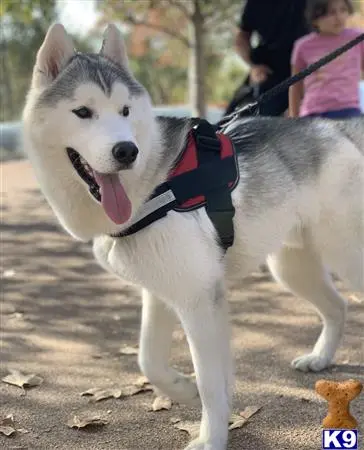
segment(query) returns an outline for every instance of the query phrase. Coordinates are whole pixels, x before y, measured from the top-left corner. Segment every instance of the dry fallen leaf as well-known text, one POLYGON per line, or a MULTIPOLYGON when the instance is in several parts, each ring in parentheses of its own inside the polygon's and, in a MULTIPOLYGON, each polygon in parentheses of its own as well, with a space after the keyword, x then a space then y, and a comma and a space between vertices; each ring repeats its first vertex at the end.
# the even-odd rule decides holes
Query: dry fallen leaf
POLYGON ((237 428, 241 428, 246 422, 247 424, 247 419, 240 417, 241 418, 237 420, 230 425, 229 426, 228 430, 232 430, 237 428))
POLYGON ((10 436, 15 433, 19 432, 23 434, 29 433, 29 431, 25 429, 21 428, 17 429, 15 426, 13 414, 10 414, 0 419, 0 433, 4 434, 6 436, 10 436))
POLYGON ((364 298, 360 298, 359 295, 353 294, 349 296, 349 299, 354 302, 357 303, 364 303, 364 298))
POLYGON ((38 386, 42 384, 43 380, 42 378, 34 374, 25 374, 17 370, 12 370, 11 373, 3 378, 2 379, 3 382, 23 388, 26 388, 38 386))
POLYGON ((166 396, 157 396, 154 400, 153 404, 152 405, 152 411, 166 410, 170 410, 172 406, 172 400, 166 396))
POLYGON ((229 419, 229 424, 231 424, 242 418, 240 415, 232 413, 229 419))
POLYGON ((10 426, 14 426, 14 418, 13 414, 8 414, 7 416, 0 419, 0 425, 10 426))
MULTIPOLYGON (((252 416, 259 411, 262 407, 248 406, 244 410, 238 414, 231 414, 229 421, 229 430, 233 430, 233 429, 242 427, 248 420, 252 416)), ((196 438, 199 434, 200 422, 196 422, 188 421, 180 422, 179 419, 172 419, 177 422, 170 421, 174 423, 174 427, 181 430, 188 432, 192 439, 196 438)))
POLYGON ((16 311, 15 307, 13 305, 9 304, 8 304, 3 301, 2 305, 1 306, 1 313, 4 315, 10 315, 15 313, 16 311))
POLYGON ((137 386, 133 384, 134 385, 126 385, 121 388, 122 390, 122 397, 135 395, 136 394, 144 392, 148 392, 153 391, 153 389, 151 385, 137 386))
POLYGON ((147 392, 153 390, 151 385, 138 386, 134 385, 125 385, 120 387, 104 388, 92 388, 86 391, 81 393, 81 396, 91 396, 91 401, 95 402, 106 399, 110 398, 114 398, 118 399, 121 398, 135 395, 142 392, 147 392))
POLYGON ((244 411, 240 412, 239 415, 235 414, 230 415, 229 424, 230 422, 229 430, 232 430, 237 428, 241 428, 244 424, 248 422, 249 418, 259 411, 262 407, 249 406, 244 409, 244 411))
POLYGON ((129 346, 123 346, 119 351, 120 354, 127 355, 137 355, 138 353, 138 348, 133 347, 129 346))
POLYGON ((10 278, 14 276, 15 275, 15 271, 11 269, 7 270, 6 269, 3 273, 3 277, 6 278, 10 278))
POLYGON ((248 419, 262 409, 262 407, 260 406, 249 406, 239 413, 239 415, 246 419, 248 419))
POLYGON ((10 436, 14 433, 16 432, 13 416, 14 415, 10 414, 5 417, 1 419, 0 420, 0 433, 4 434, 6 436, 10 436))
POLYGON ((122 393, 121 389, 115 388, 108 388, 104 389, 100 388, 93 388, 81 393, 81 396, 90 396, 92 397, 90 401, 92 401, 96 402, 105 399, 112 398, 120 398, 122 394, 122 393))
POLYGON ((184 422, 179 422, 174 425, 174 427, 180 430, 185 431, 189 434, 192 439, 194 439, 198 437, 200 428, 200 423, 198 420, 197 422, 191 421, 182 421, 184 422))
POLYGON ((67 422, 68 427, 73 428, 83 428, 87 426, 101 426, 107 424, 108 422, 102 413, 83 412, 81 413, 75 414, 70 417, 67 422))
POLYGON ((145 387, 146 385, 150 385, 150 383, 146 376, 141 376, 132 384, 138 387, 145 387))
POLYGON ((0 433, 5 435, 6 436, 10 436, 16 432, 16 430, 10 426, 6 426, 0 425, 0 433))
POLYGON ((20 312, 14 312, 11 316, 11 318, 18 319, 22 319, 24 317, 24 313, 20 312))
POLYGON ((173 425, 174 424, 181 422, 181 419, 176 417, 172 417, 171 419, 170 417, 170 421, 173 425))

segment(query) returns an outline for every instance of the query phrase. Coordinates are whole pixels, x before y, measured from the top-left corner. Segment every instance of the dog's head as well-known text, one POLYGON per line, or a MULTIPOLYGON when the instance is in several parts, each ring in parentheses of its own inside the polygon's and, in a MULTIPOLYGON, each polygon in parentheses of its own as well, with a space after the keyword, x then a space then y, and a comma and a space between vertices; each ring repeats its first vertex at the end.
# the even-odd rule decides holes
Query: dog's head
POLYGON ((111 25, 106 30, 103 45, 99 54, 83 54, 75 52, 72 42, 62 25, 56 24, 50 28, 37 55, 31 86, 23 116, 24 128, 24 144, 44 193, 62 224, 73 236, 85 240, 100 234, 115 231, 118 225, 126 223, 132 215, 133 206, 137 203, 138 180, 145 169, 148 153, 151 148, 155 130, 152 107, 149 96, 143 87, 136 80, 130 71, 124 42, 121 34, 115 26, 111 25))

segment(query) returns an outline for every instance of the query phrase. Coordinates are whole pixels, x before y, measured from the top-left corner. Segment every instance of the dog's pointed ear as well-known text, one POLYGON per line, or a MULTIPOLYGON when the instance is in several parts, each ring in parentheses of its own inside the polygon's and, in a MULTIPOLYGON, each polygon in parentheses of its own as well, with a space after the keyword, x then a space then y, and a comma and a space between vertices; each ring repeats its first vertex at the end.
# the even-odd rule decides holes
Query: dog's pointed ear
POLYGON ((50 27, 40 48, 37 54, 36 63, 33 76, 33 84, 37 87, 45 86, 54 80, 63 68, 75 53, 72 40, 67 33, 62 24, 55 24, 50 27))
POLYGON ((127 69, 129 68, 128 59, 125 42, 121 33, 115 25, 109 24, 104 34, 103 44, 101 49, 100 54, 110 59, 117 64, 127 69))

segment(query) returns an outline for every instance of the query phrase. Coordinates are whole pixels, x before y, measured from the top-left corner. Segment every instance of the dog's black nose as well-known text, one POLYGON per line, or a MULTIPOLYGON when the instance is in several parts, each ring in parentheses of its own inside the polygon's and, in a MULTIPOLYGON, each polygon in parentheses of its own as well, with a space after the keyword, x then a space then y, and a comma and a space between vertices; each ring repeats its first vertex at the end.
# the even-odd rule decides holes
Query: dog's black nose
POLYGON ((123 142, 119 142, 114 145, 112 149, 112 154, 115 159, 120 163, 127 165, 129 165, 135 161, 138 154, 138 149, 134 143, 129 141, 125 141, 123 142))

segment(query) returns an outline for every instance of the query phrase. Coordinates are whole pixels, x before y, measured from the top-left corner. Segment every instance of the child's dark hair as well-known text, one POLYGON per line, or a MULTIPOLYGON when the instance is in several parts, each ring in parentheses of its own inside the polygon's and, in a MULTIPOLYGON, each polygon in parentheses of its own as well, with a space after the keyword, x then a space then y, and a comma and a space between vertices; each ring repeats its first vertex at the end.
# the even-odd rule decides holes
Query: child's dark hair
MULTIPOLYGON (((307 0, 306 11, 306 19, 309 25, 315 30, 314 21, 327 15, 328 14, 330 3, 334 0, 307 0)), ((351 0, 344 0, 350 14, 354 14, 354 8, 351 0)))

